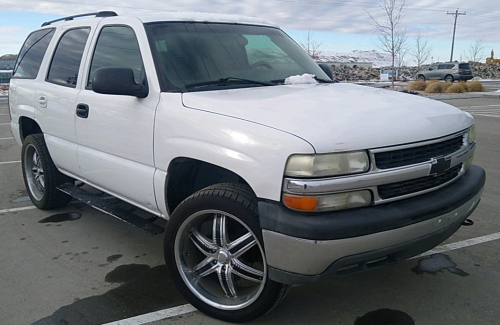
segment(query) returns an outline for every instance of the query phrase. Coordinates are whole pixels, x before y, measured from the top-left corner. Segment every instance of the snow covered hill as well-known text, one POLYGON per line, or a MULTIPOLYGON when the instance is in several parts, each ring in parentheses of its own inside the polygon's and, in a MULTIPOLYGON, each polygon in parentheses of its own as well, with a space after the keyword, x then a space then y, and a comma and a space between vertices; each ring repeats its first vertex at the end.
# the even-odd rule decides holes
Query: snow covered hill
POLYGON ((328 50, 321 50, 318 61, 323 62, 343 62, 347 63, 354 62, 369 62, 373 63, 373 67, 384 67, 391 66, 391 55, 388 53, 382 53, 375 50, 367 51, 358 50, 354 50, 350 52, 340 52, 328 50))

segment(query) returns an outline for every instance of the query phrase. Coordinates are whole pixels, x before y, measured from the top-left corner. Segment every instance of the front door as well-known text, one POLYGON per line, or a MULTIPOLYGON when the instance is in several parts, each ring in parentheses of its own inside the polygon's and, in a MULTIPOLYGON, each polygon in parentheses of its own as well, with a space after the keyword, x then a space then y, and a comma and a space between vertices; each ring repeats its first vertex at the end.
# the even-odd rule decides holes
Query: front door
POLYGON ((155 75, 151 63, 145 64, 143 58, 148 56, 140 55, 147 45, 147 40, 140 44, 135 31, 143 32, 142 24, 136 24, 135 29, 129 24, 101 26, 94 48, 88 60, 87 68, 86 88, 81 91, 77 99, 77 109, 81 110, 76 122, 76 127, 78 146, 78 160, 85 179, 91 184, 123 199, 152 212, 158 212, 153 187, 154 166, 153 147, 153 133, 155 110, 159 100, 159 93, 150 87, 147 98, 139 98, 131 96, 98 94, 91 89, 92 77, 96 70, 103 67, 124 67, 133 69, 136 82, 144 85, 154 83, 149 77, 155 75), (88 114, 80 114, 86 110, 88 114))

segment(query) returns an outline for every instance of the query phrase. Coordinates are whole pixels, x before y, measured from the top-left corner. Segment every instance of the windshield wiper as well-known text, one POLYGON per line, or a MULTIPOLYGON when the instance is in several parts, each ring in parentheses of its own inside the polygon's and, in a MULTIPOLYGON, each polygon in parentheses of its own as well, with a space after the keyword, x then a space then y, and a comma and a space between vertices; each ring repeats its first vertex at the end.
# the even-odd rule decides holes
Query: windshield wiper
POLYGON ((275 83, 262 81, 233 77, 225 77, 227 78, 223 78, 216 80, 207 81, 188 84, 184 85, 186 89, 205 86, 219 85, 226 86, 224 85, 237 84, 245 83, 252 84, 256 84, 266 86, 273 86, 277 84, 275 83))

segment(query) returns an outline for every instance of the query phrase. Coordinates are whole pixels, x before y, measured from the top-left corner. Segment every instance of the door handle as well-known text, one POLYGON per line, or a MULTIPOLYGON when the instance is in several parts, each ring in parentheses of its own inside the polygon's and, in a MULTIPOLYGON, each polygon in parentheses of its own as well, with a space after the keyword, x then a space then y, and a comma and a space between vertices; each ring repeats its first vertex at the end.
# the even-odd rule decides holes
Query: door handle
POLYGON ((77 105, 76 111, 76 115, 81 118, 87 118, 89 114, 89 106, 86 104, 81 103, 77 105))
POLYGON ((45 96, 39 96, 38 101, 40 107, 42 108, 46 108, 47 106, 47 97, 45 96))

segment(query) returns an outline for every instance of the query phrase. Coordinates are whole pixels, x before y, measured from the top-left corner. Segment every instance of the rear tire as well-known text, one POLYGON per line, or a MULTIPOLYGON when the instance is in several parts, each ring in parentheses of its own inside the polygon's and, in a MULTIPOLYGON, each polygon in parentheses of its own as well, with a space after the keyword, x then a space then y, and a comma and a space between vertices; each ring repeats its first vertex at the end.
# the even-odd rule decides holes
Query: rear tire
POLYGON ((454 77, 451 75, 446 75, 444 79, 445 82, 448 82, 453 83, 454 81, 454 77))
POLYGON ((183 201, 174 211, 167 225, 164 242, 164 251, 167 267, 177 288, 192 305, 207 315, 226 321, 235 322, 243 322, 257 318, 272 310, 285 295, 288 286, 268 279, 267 266, 255 197, 248 187, 237 184, 218 184, 198 191, 183 201))
POLYGON ((31 134, 24 139, 22 149, 22 169, 25 185, 29 196, 33 204, 38 208, 44 210, 59 207, 65 205, 70 202, 72 198, 66 194, 58 190, 56 187, 72 180, 58 171, 53 162, 48 151, 43 134, 31 134))

